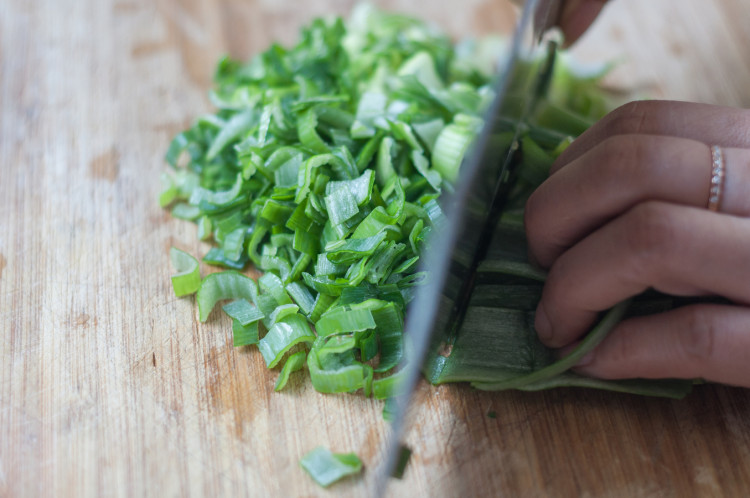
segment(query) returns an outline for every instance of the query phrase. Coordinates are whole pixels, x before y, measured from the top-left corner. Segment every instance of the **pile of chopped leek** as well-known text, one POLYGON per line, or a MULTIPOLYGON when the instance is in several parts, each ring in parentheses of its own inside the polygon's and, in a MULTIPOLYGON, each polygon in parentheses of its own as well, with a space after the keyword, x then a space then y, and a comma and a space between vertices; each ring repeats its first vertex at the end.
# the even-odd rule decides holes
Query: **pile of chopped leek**
MULTIPOLYGON (((231 318, 235 346, 256 345, 269 368, 281 367, 275 389, 282 390, 293 372, 306 368, 314 388, 323 393, 361 392, 382 399, 390 397, 399 378, 396 369, 404 354, 404 310, 425 277, 419 265, 429 234, 442 224, 441 195, 452 191, 468 148, 483 125, 483 114, 493 98, 491 80, 501 44, 491 41, 454 44, 449 38, 418 20, 365 7, 356 9, 350 21, 318 19, 302 30, 300 42, 290 49, 275 45, 245 64, 226 58, 219 62, 210 98, 217 109, 174 138, 165 157, 171 166, 160 201, 176 217, 197 223, 199 239, 215 244, 202 261, 227 270, 200 278, 198 260, 175 248, 170 255, 178 274, 172 278, 177 296, 196 294, 200 320, 205 322, 218 301, 232 300, 221 309, 231 318), (251 264, 264 273, 257 282, 240 272, 251 264)), ((572 139, 608 109, 605 97, 597 90, 596 77, 578 77, 564 64, 557 64, 552 89, 523 138, 524 163, 503 224, 518 229, 525 199, 546 176, 551 163, 572 139)), ((473 344, 451 343, 453 354, 440 353, 429 367, 428 378, 434 382, 457 380, 493 383, 486 367, 498 364, 497 358, 475 368, 470 354, 483 350, 512 356, 515 352, 502 349, 503 339, 483 333, 474 341, 469 333, 463 340, 473 344), (465 356, 467 368, 456 362, 465 356)), ((538 298, 538 285, 502 286, 498 302, 482 305, 501 309, 489 319, 512 317, 503 327, 509 329, 518 321, 517 335, 523 341, 537 340, 527 318, 538 298)), ((551 354, 543 351, 540 367, 550 363, 551 354)), ((491 322, 475 315, 470 323, 491 322)))

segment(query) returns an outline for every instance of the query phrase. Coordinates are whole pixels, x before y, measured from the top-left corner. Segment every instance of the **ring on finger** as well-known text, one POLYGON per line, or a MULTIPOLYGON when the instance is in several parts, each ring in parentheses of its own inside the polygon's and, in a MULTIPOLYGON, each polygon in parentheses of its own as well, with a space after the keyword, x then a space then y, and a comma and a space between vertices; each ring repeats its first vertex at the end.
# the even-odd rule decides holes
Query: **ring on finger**
POLYGON ((715 212, 719 211, 720 205, 722 198, 725 175, 724 153, 721 147, 715 145, 711 147, 712 164, 711 167, 711 183, 707 208, 711 211, 715 212))

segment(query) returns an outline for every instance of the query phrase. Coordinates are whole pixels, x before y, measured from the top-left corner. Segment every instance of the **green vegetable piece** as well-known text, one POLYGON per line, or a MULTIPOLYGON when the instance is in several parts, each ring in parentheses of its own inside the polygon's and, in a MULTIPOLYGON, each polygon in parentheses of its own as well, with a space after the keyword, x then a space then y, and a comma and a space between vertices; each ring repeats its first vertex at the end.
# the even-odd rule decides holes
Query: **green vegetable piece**
POLYGON ((474 117, 472 120, 462 121, 457 118, 450 124, 444 127, 438 136, 435 143, 432 156, 433 162, 433 169, 449 182, 455 183, 461 163, 482 124, 481 119, 474 117))
POLYGON ((288 294, 299 307, 300 311, 304 314, 309 316, 312 311, 313 311, 315 303, 315 299, 305 285, 300 282, 292 282, 287 284, 285 288, 288 294))
MULTIPOLYGON (((326 344, 326 337, 321 337, 316 340, 307 356, 307 364, 313 386, 318 391, 322 393, 338 393, 353 392, 364 388, 365 395, 369 395, 372 385, 372 367, 355 362, 348 364, 333 365, 330 360, 332 356, 324 354, 319 359, 319 354, 326 344)), ((354 345, 353 341, 344 345, 344 348, 351 349, 354 345)))
POLYGON ((299 307, 295 304, 286 304, 278 306, 271 314, 270 317, 270 325, 272 326, 281 320, 285 317, 295 314, 299 311, 299 307))
POLYGON ((311 329, 306 319, 302 316, 298 314, 292 314, 284 317, 271 326, 267 334, 260 341, 258 345, 261 353, 268 367, 272 368, 276 366, 286 352, 295 345, 303 342, 312 343, 316 338, 311 329))
POLYGON ((342 264, 351 263, 361 260, 363 257, 372 255, 377 248, 385 239, 387 235, 384 231, 365 239, 357 239, 341 240, 327 244, 325 248, 327 258, 332 262, 336 264, 342 264))
POLYGON ((362 469, 362 463, 355 453, 341 454, 335 454, 320 445, 308 453, 300 460, 300 464, 305 471, 321 486, 326 487, 347 476, 360 473, 362 469))
POLYGON ((404 369, 392 375, 374 380, 372 384, 372 395, 377 399, 385 399, 393 397, 400 394, 402 382, 405 382, 405 374, 408 370, 404 369))
POLYGON ((291 373, 301 370, 305 364, 307 353, 304 351, 300 351, 289 356, 284 365, 277 379, 274 390, 278 392, 284 389, 288 382, 291 373))
POLYGON ((173 247, 170 250, 170 257, 173 267, 179 272, 171 277, 173 288, 176 296, 179 297, 192 294, 196 292, 200 286, 201 280, 199 268, 199 264, 196 258, 183 251, 173 247))
POLYGON ((230 189, 223 191, 215 191, 200 187, 194 189, 190 197, 190 204, 194 206, 199 206, 203 203, 205 203, 217 206, 224 206, 235 200, 239 194, 243 184, 242 174, 237 174, 235 182, 230 189))
POLYGON ((326 196, 342 188, 346 188, 355 200, 359 207, 370 201, 375 180, 375 176, 372 170, 366 170, 361 176, 353 180, 343 181, 331 181, 326 184, 326 196))
POLYGON ((383 419, 388 422, 392 421, 396 413, 398 403, 396 398, 390 397, 385 400, 383 405, 382 414, 383 419))
POLYGON ((421 123, 413 123, 412 127, 417 135, 427 147, 430 152, 433 150, 437 138, 444 127, 445 123, 440 117, 432 120, 421 123))
POLYGON ((399 448, 399 456, 396 465, 393 470, 391 477, 398 479, 402 479, 409 461, 411 457, 412 453, 411 449, 405 445, 401 444, 399 448))
POLYGON ((258 281, 261 291, 262 291, 271 295, 279 305, 284 304, 292 304, 292 302, 285 290, 282 280, 272 273, 265 273, 258 281))
MULTIPOLYGON (((304 30, 300 42, 288 49, 275 44, 246 64, 226 57, 219 62, 210 98, 219 110, 201 117, 171 142, 165 158, 171 167, 159 196, 160 205, 169 207, 175 217, 198 223, 198 238, 215 243, 202 261, 240 271, 250 260, 263 275, 259 280, 261 295, 254 281, 234 271, 210 275, 201 282, 196 259, 179 255, 173 283, 177 296, 196 292, 200 319, 205 321, 218 300, 234 299, 223 308, 231 317, 235 345, 258 344, 267 364, 275 365, 289 355, 276 386, 281 389, 291 371, 306 363, 314 387, 323 392, 357 392, 381 398, 393 396, 401 375, 373 377, 392 371, 406 356, 403 332, 405 307, 426 277, 419 264, 432 233, 440 232, 445 222, 443 191, 453 193, 461 165, 481 129, 485 113, 495 96, 491 78, 499 54, 489 49, 498 45, 479 42, 453 46, 450 40, 422 22, 365 6, 357 8, 349 24, 316 20, 304 30), (259 341, 258 330, 261 320, 269 332, 259 341), (310 344, 307 356, 298 344, 310 344), (310 328, 315 322, 319 337, 310 328)), ((562 56, 551 66, 551 59, 521 60, 493 128, 500 132, 486 138, 499 160, 517 137, 520 146, 512 156, 516 173, 496 236, 500 250, 490 249, 472 277, 476 283, 469 309, 456 332, 440 340, 451 353, 430 355, 425 371, 432 382, 469 381, 482 388, 535 390, 570 385, 670 396, 684 395, 689 381, 607 381, 585 378, 568 370, 581 351, 559 361, 538 339, 530 324, 547 274, 528 265, 523 229, 524 203, 547 175, 551 163, 576 136, 607 111, 608 101, 596 87, 599 74, 578 75, 562 56), (553 67, 536 87, 539 100, 527 120, 519 121, 528 104, 520 88, 537 67, 553 67)), ((598 327, 580 345, 589 348, 608 332, 598 327)), ((456 264, 474 268, 469 261, 456 264)))
POLYGON ((198 238, 201 240, 206 240, 210 238, 212 233, 213 228, 211 218, 205 215, 200 218, 198 225, 198 238))
POLYGON ((393 163, 393 155, 395 151, 396 144, 392 137, 386 136, 381 141, 377 157, 376 172, 377 181, 380 186, 384 185, 392 178, 397 175, 393 163))
POLYGON ((241 325, 246 326, 252 323, 259 321, 264 318, 263 313, 258 310, 258 308, 249 303, 246 299, 238 299, 226 305, 222 308, 230 317, 238 321, 241 325))
POLYGON ((259 340, 258 322, 254 322, 244 325, 237 319, 233 319, 233 324, 232 328, 233 334, 233 345, 236 347, 257 344, 259 340))
POLYGON ((162 183, 162 190, 159 196, 159 203, 161 207, 165 207, 172 203, 176 199, 178 195, 178 190, 173 181, 171 177, 165 173, 163 173, 160 178, 162 183))
POLYGON ((220 266, 236 270, 242 270, 247 263, 247 257, 243 255, 240 256, 239 260, 231 260, 225 256, 224 250, 216 247, 210 249, 208 253, 203 258, 203 262, 212 265, 220 266))
POLYGON ((250 129, 257 117, 253 110, 249 110, 244 112, 236 114, 222 127, 220 132, 213 141, 206 155, 207 160, 212 160, 232 141, 250 129))
POLYGON ((325 196, 325 203, 328 214, 333 225, 340 225, 353 217, 359 213, 359 209, 357 200, 347 186, 342 186, 325 196))
POLYGON ((344 332, 357 332, 375 328, 376 324, 371 312, 365 309, 355 310, 340 308, 327 311, 315 325, 319 336, 324 336, 344 332))
POLYGON ((304 113, 302 115, 299 119, 297 128, 300 141, 304 146, 317 153, 323 153, 328 152, 330 148, 322 139, 316 130, 317 124, 317 117, 314 109, 311 108, 304 113))
POLYGON ((195 206, 185 203, 176 203, 172 208, 171 212, 173 216, 179 219, 187 220, 191 221, 197 218, 201 215, 201 211, 199 207, 195 206))
POLYGON ((225 258, 231 261, 238 261, 243 253, 244 243, 246 231, 246 227, 240 227, 227 234, 224 239, 223 250, 225 258))
POLYGON ((499 382, 476 382, 472 384, 479 389, 486 390, 497 390, 522 387, 526 385, 541 381, 563 373, 577 364, 583 356, 595 348, 622 319, 630 303, 626 301, 617 305, 611 309, 574 350, 564 357, 550 365, 528 374, 510 378, 499 382))
POLYGON ((205 322, 217 302, 226 299, 237 299, 242 298, 256 302, 257 290, 255 282, 246 276, 234 271, 226 271, 224 272, 211 274, 204 278, 197 291, 197 300, 199 311, 199 318, 201 322, 205 322))
POLYGON ((336 296, 319 293, 314 302, 312 310, 310 314, 310 319, 313 323, 317 322, 324 312, 328 310, 336 300, 336 296))

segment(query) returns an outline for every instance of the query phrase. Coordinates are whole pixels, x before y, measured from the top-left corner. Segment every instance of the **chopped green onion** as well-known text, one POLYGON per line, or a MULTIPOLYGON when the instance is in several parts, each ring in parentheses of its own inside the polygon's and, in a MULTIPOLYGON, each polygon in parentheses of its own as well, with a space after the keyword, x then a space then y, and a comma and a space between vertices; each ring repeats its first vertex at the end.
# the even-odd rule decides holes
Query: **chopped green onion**
MULTIPOLYGON (((358 392, 381 399, 395 395, 404 370, 395 368, 405 360, 404 319, 406 308, 429 270, 419 266, 431 236, 446 224, 444 193, 453 193, 469 149, 485 123, 485 113, 495 95, 486 44, 453 46, 450 39, 418 20, 381 12, 363 5, 348 26, 341 21, 314 20, 296 45, 286 48, 275 45, 246 64, 225 57, 219 63, 210 97, 218 111, 198 118, 192 127, 173 138, 165 157, 171 167, 158 200, 176 217, 196 222, 198 238, 213 245, 202 261, 232 270, 200 278, 198 261, 175 249, 170 254, 178 273, 172 278, 176 296, 196 292, 200 320, 205 322, 218 301, 231 299, 223 308, 231 318, 235 346, 256 344, 270 369, 286 360, 276 387, 282 389, 291 372, 306 364, 314 388, 324 393, 358 392), (252 262, 262 274, 257 283, 239 272, 252 262), (268 332, 259 338, 260 322, 268 332)), ((527 78, 547 61, 533 57, 520 61, 500 116, 491 116, 500 133, 486 138, 500 161, 515 139, 521 144, 513 158, 518 172, 492 244, 471 278, 475 285, 465 320, 440 340, 451 354, 431 354, 425 370, 431 382, 467 381, 483 388, 538 389, 560 385, 595 385, 568 371, 580 351, 558 362, 530 325, 546 274, 528 264, 523 226, 524 202, 546 177, 552 162, 574 138, 607 110, 606 98, 596 87, 596 78, 575 75, 562 57, 554 67, 552 85, 538 85, 541 100, 528 120, 520 121, 527 98, 521 91, 527 78)), ((596 386, 644 393, 643 384, 599 381, 596 386)), ((587 349, 608 332, 598 327, 582 341, 587 349)), ((675 392, 670 385, 652 383, 653 392, 675 392)))
POLYGON ((321 486, 326 487, 347 476, 360 473, 362 469, 362 463, 355 453, 341 454, 336 454, 325 448, 319 446, 308 453, 300 460, 300 464, 305 471, 321 486))
POLYGON ((287 383, 291 374, 292 373, 302 369, 304 367, 307 353, 304 351, 300 351, 289 356, 282 369, 277 380, 274 390, 277 392, 283 390, 287 383))
POLYGON ((260 341, 258 345, 261 353, 269 369, 275 367, 281 359, 284 354, 295 345, 301 343, 311 343, 315 341, 315 337, 306 319, 298 314, 293 314, 285 316, 271 326, 267 334, 260 341))
POLYGON ((233 324, 232 328, 233 334, 233 344, 235 347, 249 345, 253 345, 259 343, 259 335, 258 322, 252 322, 244 326, 238 319, 233 319, 233 324))
POLYGON ((225 271, 227 272, 214 273, 207 276, 201 283, 197 291, 197 299, 199 310, 199 318, 201 322, 205 322, 217 302, 221 300, 243 298, 249 300, 256 301, 257 291, 255 282, 249 278, 239 273, 232 271, 225 271))
POLYGON ((201 281, 199 268, 199 264, 196 258, 183 251, 173 247, 170 250, 170 257, 172 264, 178 273, 171 277, 173 288, 176 296, 179 297, 195 293, 199 288, 201 281))
POLYGON ((411 449, 405 445, 402 444, 399 449, 399 456, 391 477, 398 479, 402 479, 407 466, 412 454, 411 449))
POLYGON ((241 325, 245 326, 258 321, 264 318, 264 315, 258 309, 258 308, 249 303, 246 299, 238 299, 226 305, 222 308, 229 316, 238 321, 241 325))

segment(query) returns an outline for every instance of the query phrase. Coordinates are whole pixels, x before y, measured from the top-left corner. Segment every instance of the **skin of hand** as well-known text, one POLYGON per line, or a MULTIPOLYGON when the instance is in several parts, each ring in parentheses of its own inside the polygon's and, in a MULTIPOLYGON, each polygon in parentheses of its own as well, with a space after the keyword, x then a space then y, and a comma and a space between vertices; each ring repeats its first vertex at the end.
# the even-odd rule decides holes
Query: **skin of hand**
POLYGON ((750 388, 750 110, 680 102, 646 101, 631 103, 611 113, 576 140, 554 163, 550 176, 528 200, 525 217, 531 259, 550 271, 537 312, 535 326, 543 343, 566 352, 594 322, 601 311, 650 288, 677 296, 722 296, 732 304, 694 304, 663 313, 624 320, 576 369, 583 374, 604 378, 698 378, 750 388), (711 144, 722 147, 725 167, 724 189, 718 212, 707 210, 711 178, 711 144))
POLYGON ((563 6, 556 24, 559 26, 565 35, 566 47, 576 42, 592 24, 606 4, 607 0, 567 0, 563 6))

